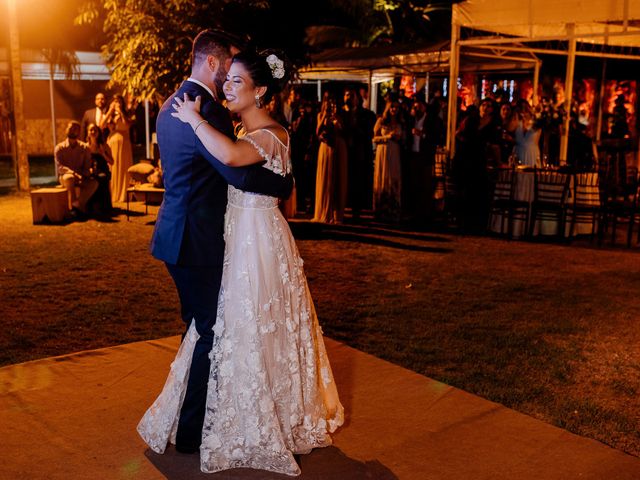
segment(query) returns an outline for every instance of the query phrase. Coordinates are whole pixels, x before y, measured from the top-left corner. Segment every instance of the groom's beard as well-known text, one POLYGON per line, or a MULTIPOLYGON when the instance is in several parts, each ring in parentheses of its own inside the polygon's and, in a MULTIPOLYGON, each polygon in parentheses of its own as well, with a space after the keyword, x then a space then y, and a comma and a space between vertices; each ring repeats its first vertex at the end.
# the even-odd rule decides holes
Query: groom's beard
POLYGON ((219 68, 217 72, 214 80, 214 84, 216 91, 217 100, 221 101, 225 99, 225 96, 223 90, 223 85, 226 79, 227 72, 224 68, 219 68))

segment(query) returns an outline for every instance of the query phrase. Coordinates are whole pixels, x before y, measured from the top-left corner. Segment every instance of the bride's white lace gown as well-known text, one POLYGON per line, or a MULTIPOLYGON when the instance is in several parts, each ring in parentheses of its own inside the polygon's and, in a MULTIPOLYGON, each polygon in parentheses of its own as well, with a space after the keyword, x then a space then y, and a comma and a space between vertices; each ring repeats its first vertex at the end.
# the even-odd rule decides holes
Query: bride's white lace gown
MULTIPOLYGON (((213 348, 211 354, 212 363, 200 455, 202 472, 211 472, 240 467, 248 467, 292 475, 301 474, 293 455, 307 453, 313 448, 331 445, 330 433, 343 423, 344 411, 339 399, 311 297, 303 270, 303 263, 288 225, 279 210, 276 198, 241 191, 229 186, 225 228, 226 249, 213 348)), ((193 324, 181 345, 162 392, 140 421, 138 431, 150 448, 162 454, 168 442, 175 443, 177 421, 185 391, 191 357, 198 335, 193 324)), ((254 145, 266 162, 265 167, 283 175, 290 171, 289 149, 269 130, 257 130, 239 138, 254 145)))

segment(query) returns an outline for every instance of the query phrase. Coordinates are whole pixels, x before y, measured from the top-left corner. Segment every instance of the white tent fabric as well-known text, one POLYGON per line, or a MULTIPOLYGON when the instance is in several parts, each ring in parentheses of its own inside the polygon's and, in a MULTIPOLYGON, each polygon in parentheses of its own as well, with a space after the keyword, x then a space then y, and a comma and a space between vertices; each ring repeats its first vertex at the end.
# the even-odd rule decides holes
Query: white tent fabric
POLYGON ((453 6, 453 23, 466 27, 508 35, 533 39, 568 39, 567 24, 575 24, 575 34, 577 42, 625 46, 640 46, 640 1, 636 0, 469 0, 453 6))

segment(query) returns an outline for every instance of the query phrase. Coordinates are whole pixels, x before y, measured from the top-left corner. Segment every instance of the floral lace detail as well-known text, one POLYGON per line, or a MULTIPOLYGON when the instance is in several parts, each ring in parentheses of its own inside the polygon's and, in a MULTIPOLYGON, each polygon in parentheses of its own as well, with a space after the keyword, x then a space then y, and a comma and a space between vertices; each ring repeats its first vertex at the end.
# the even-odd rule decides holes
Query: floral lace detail
POLYGON ((170 371, 163 390, 152 405, 146 412, 137 427, 137 431, 150 448, 157 453, 164 453, 168 442, 175 444, 179 413, 182 407, 194 349, 196 343, 200 337, 195 327, 195 322, 192 322, 180 346, 176 356, 170 367, 170 371))
POLYGON ((260 155, 266 162, 264 167, 270 169, 275 173, 283 176, 291 172, 291 163, 288 146, 283 145, 277 137, 269 130, 265 129, 262 129, 247 133, 242 132, 238 139, 246 141, 253 145, 260 155))
POLYGON ((344 417, 303 269, 303 263, 285 219, 278 210, 251 210, 229 204, 225 224, 226 248, 220 302, 226 306, 216 321, 211 373, 201 449, 201 467, 206 473, 241 467, 257 468, 290 475, 298 475, 300 471, 293 455, 307 453, 313 448, 331 445, 330 433, 343 423, 344 417))
MULTIPOLYGON (((241 132, 238 139, 246 141, 252 145, 266 162, 263 166, 280 175, 285 175, 291 171, 291 164, 288 152, 288 147, 282 144, 273 133, 266 129, 262 129, 249 133, 241 132), (267 149, 275 153, 268 153, 267 149)), ((228 189, 228 204, 239 208, 258 209, 272 209, 277 207, 279 203, 279 199, 265 195, 240 190, 230 185, 228 189)))

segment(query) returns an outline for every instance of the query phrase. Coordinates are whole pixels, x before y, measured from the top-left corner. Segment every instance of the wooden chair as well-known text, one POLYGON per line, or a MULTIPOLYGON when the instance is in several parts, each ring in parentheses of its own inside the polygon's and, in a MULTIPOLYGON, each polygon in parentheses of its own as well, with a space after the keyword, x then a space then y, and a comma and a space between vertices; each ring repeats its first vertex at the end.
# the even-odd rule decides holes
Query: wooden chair
MULTIPOLYGON (((611 229, 611 243, 615 244, 617 235, 618 225, 620 221, 628 223, 627 234, 627 247, 630 247, 633 235, 633 230, 636 218, 640 218, 638 210, 639 204, 639 186, 638 171, 637 167, 626 167, 626 178, 624 184, 609 183, 605 182, 601 187, 601 194, 603 201, 600 232, 601 238, 611 229)), ((640 228, 638 234, 638 241, 640 241, 640 228)))
POLYGON ((443 211, 445 222, 450 225, 452 224, 457 226, 459 218, 460 199, 458 186, 453 176, 452 177, 450 166, 445 166, 444 187, 444 204, 443 211))
POLYGON ((513 238, 513 226, 514 220, 520 220, 524 222, 525 227, 524 231, 528 233, 529 206, 529 202, 516 200, 515 195, 517 184, 517 175, 513 168, 507 169, 498 169, 494 187, 494 192, 490 208, 489 225, 492 225, 495 217, 499 215, 501 217, 500 224, 500 234, 504 235, 505 219, 507 226, 507 234, 509 239, 513 238))
POLYGON ((445 177, 446 165, 446 150, 440 149, 440 147, 437 151, 435 156, 432 174, 433 184, 433 192, 435 200, 443 200, 445 196, 446 181, 445 177))
POLYGON ((591 239, 595 235, 599 220, 601 221, 602 206, 600 196, 600 192, 598 180, 600 176, 595 172, 588 172, 586 173, 578 173, 573 176, 573 183, 572 200, 567 204, 566 213, 566 221, 570 221, 570 226, 569 239, 573 238, 576 224, 580 224, 591 223, 591 239))
POLYGON ((564 233, 565 219, 565 207, 570 178, 569 174, 555 171, 538 169, 534 171, 535 178, 534 195, 534 199, 531 205, 531 218, 529 226, 529 236, 532 237, 534 233, 536 222, 539 221, 552 220, 557 222, 557 236, 562 237, 564 233))

